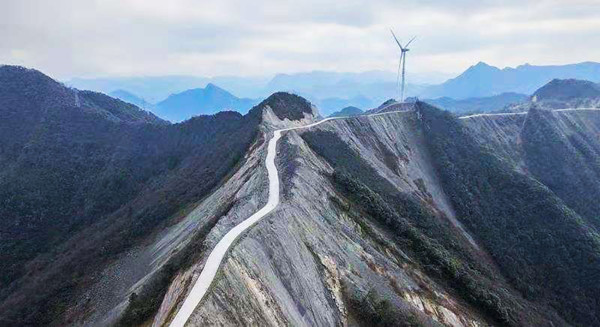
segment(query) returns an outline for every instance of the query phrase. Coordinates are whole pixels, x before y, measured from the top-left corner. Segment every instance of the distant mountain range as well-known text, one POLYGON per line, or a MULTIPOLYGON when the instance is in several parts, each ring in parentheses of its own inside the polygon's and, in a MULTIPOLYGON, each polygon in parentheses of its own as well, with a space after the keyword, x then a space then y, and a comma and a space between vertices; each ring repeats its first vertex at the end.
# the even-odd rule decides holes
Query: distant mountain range
MULTIPOLYGON (((210 84, 216 85, 240 98, 263 99, 274 92, 281 91, 291 92, 305 97, 321 109, 322 114, 327 115, 346 106, 356 106, 364 108, 375 106, 385 100, 395 96, 397 92, 396 74, 392 72, 380 71, 371 71, 356 73, 348 73, 317 71, 301 73, 276 75, 272 78, 244 77, 219 77, 209 78, 189 76, 170 76, 86 79, 78 78, 67 81, 67 85, 81 89, 89 89, 109 94, 125 92, 129 94, 113 94, 119 98, 130 103, 141 104, 140 99, 155 104, 164 100, 170 95, 201 87, 210 84)), ((428 85, 441 82, 449 77, 447 74, 435 73, 413 74, 407 87, 407 94, 415 95, 424 90, 428 85)))
MULTIPOLYGON (((391 72, 373 71, 358 73, 347 73, 315 71, 306 73, 278 74, 272 78, 220 77, 210 78, 183 76, 83 79, 74 79, 66 83, 78 88, 90 89, 110 94, 122 100, 150 110, 168 120, 179 121, 198 115, 228 109, 237 110, 243 112, 273 92, 286 91, 303 96, 317 106, 323 116, 328 116, 342 108, 353 106, 366 110, 374 107, 386 100, 397 96, 396 74, 391 72), (197 87, 206 85, 207 90, 197 87)), ((441 74, 426 76, 409 73, 409 81, 416 82, 407 84, 407 96, 416 96, 428 102, 456 112, 497 110, 509 104, 518 102, 554 78, 567 79, 571 78, 600 82, 600 63, 590 62, 556 66, 535 66, 527 64, 516 67, 502 69, 480 62, 456 77, 436 85, 429 85, 422 82, 438 81, 445 76, 441 74)))
POLYGON ((128 103, 133 104, 141 108, 152 111, 155 106, 151 103, 146 101, 145 99, 141 98, 134 94, 125 90, 120 89, 107 93, 112 97, 116 98, 128 103))
POLYGON ((154 112, 165 119, 175 122, 180 122, 194 116, 212 114, 221 111, 228 110, 246 113, 251 107, 259 102, 255 100, 246 98, 239 98, 213 84, 209 83, 205 88, 198 88, 171 95, 166 99, 156 104, 154 112))
POLYGON ((512 68, 500 69, 481 62, 468 69, 460 75, 441 84, 429 87, 421 93, 418 97, 425 98, 450 97, 454 99, 462 99, 476 97, 486 97, 508 92, 526 94, 530 95, 537 89, 555 78, 564 79, 570 78, 600 82, 600 63, 590 62, 556 66, 535 66, 527 64, 512 68))
POLYGON ((171 76, 153 76, 102 78, 74 78, 65 82, 66 85, 81 89, 92 90, 109 94, 117 90, 122 90, 130 93, 150 103, 156 103, 166 99, 169 95, 182 92, 187 90, 205 86, 210 83, 222 86, 237 95, 244 97, 258 98, 265 95, 262 89, 270 79, 264 78, 224 76, 211 78, 203 77, 180 75, 175 75, 171 76))

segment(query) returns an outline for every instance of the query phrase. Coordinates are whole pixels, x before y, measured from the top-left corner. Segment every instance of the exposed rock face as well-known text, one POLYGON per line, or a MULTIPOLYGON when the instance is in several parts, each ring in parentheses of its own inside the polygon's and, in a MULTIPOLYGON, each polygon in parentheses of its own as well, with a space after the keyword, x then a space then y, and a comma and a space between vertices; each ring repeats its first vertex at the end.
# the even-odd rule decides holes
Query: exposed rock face
MULTIPOLYGON (((448 197, 434 164, 439 159, 431 156, 427 130, 421 121, 423 112, 418 110, 370 117, 364 116, 326 122, 308 130, 287 131, 278 146, 277 164, 282 182, 282 201, 275 211, 251 229, 231 251, 209 294, 199 305, 189 321, 189 325, 266 325, 345 326, 364 325, 366 321, 410 321, 428 325, 464 326, 501 325, 567 325, 564 320, 542 302, 530 302, 514 289, 503 268, 498 269, 496 261, 504 268, 507 263, 488 254, 488 245, 496 253, 497 249, 481 234, 475 235, 461 223, 462 217, 457 217, 453 202, 448 197), (434 274, 423 262, 424 255, 403 241, 392 226, 373 218, 373 213, 339 189, 335 175, 347 169, 355 169, 365 173, 357 180, 380 194, 398 195, 416 203, 428 213, 425 221, 406 216, 417 235, 413 241, 427 239, 445 248, 446 255, 481 272, 474 278, 477 288, 450 286, 454 277, 434 274), (475 290, 497 293, 509 314, 493 311, 500 307, 486 306, 465 295, 475 290), (349 154, 361 154, 358 165, 349 154), (385 307, 392 308, 393 314, 385 315, 385 307), (334 149, 343 154, 327 153, 334 149)), ((521 151, 523 126, 529 116, 515 115, 470 118, 462 121, 482 146, 495 149, 508 166, 529 174, 528 162, 521 151)), ((173 286, 162 304, 172 303, 178 288, 173 286)), ((272 118, 265 126, 281 126, 287 123, 272 118)), ((382 196, 381 201, 393 206, 393 201, 382 196)), ((235 212, 235 208, 219 222, 223 223, 235 212)), ((257 148, 250 156, 256 156, 265 149, 257 148)), ((201 260, 193 270, 199 271, 202 266, 201 260)), ((555 115, 571 115, 566 112, 555 115)))
MULTIPOLYGON (((552 113, 533 110, 526 115, 480 116, 461 120, 422 103, 401 104, 390 102, 374 115, 327 121, 310 129, 286 131, 280 140, 276 160, 281 182, 281 203, 234 244, 207 294, 188 321, 189 325, 320 326, 483 326, 487 325, 534 326, 595 325, 598 321, 597 311, 599 244, 597 208, 591 205, 597 193, 600 120, 598 112, 565 111, 552 113)), ((274 130, 316 122, 319 111, 303 98, 279 92, 253 108, 247 116, 229 112, 172 125, 131 123, 143 131, 165 131, 153 135, 181 155, 182 161, 153 178, 131 202, 136 219, 122 211, 94 227, 103 231, 96 233, 79 232, 66 242, 57 263, 32 263, 33 278, 22 283, 29 286, 12 298, 5 289, 4 309, 15 303, 24 306, 40 284, 53 282, 52 274, 64 273, 71 260, 108 252, 116 257, 104 258, 87 279, 77 275, 81 270, 74 269, 73 277, 82 282, 70 296, 70 306, 50 325, 122 325, 167 326, 201 272, 210 251, 227 232, 267 203, 268 180, 265 163, 268 142, 274 130), (141 232, 124 251, 113 253, 108 242, 121 232, 141 232)), ((132 112, 94 94, 81 97, 68 92, 56 99, 101 112, 108 126, 131 116, 132 112)))
MULTIPOLYGON (((296 149, 298 155, 288 161, 278 160, 279 171, 290 171, 290 166, 294 167, 290 182, 284 186, 283 194, 288 194, 273 214, 258 224, 235 246, 222 270, 222 276, 216 281, 212 292, 198 308, 190 320, 190 325, 232 325, 315 326, 349 325, 351 321, 348 305, 348 293, 356 293, 362 298, 371 290, 392 302, 395 310, 427 325, 475 326, 486 321, 476 310, 463 304, 435 281, 425 275, 390 238, 389 232, 369 222, 361 223, 357 213, 347 211, 345 200, 338 195, 327 176, 333 171, 329 164, 313 152, 303 139, 294 131, 285 136, 282 147, 296 149)), ((414 111, 394 117, 367 117, 321 124, 317 129, 334 132, 350 144, 354 144, 385 177, 401 189, 433 202, 434 207, 449 216, 454 214, 437 184, 426 154, 421 150, 419 133, 414 128, 414 111)))

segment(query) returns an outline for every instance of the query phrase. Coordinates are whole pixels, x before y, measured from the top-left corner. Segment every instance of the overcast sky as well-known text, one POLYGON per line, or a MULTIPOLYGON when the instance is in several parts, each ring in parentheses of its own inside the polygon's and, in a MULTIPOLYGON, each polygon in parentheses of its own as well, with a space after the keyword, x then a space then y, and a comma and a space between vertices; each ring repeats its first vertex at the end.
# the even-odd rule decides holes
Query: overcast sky
POLYGON ((205 76, 230 75, 250 76, 318 70, 341 71, 394 70, 399 54, 387 28, 392 27, 404 42, 414 35, 418 36, 407 59, 407 71, 456 73, 480 61, 501 67, 523 64, 560 64, 587 61, 600 61, 600 0, 521 0, 517 1, 455 0, 406 1, 402 0, 307 0, 252 1, 246 0, 195 1, 191 0, 0 0, 0 64, 18 64, 39 69, 57 78, 113 76, 181 74, 205 76))

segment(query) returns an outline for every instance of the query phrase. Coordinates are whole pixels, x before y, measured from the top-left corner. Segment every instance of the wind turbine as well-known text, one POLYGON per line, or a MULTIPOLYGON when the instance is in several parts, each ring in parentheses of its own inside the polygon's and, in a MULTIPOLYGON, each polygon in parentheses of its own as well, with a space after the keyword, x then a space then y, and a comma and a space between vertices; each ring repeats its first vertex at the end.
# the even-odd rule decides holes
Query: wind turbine
POLYGON ((399 84, 400 74, 400 70, 402 70, 402 80, 400 98, 400 102, 404 101, 405 76, 405 71, 406 53, 411 50, 408 47, 413 41, 416 37, 417 36, 414 37, 403 47, 392 30, 390 29, 391 32, 396 42, 400 48, 401 50, 400 60, 399 62, 398 71, 397 84, 399 84))

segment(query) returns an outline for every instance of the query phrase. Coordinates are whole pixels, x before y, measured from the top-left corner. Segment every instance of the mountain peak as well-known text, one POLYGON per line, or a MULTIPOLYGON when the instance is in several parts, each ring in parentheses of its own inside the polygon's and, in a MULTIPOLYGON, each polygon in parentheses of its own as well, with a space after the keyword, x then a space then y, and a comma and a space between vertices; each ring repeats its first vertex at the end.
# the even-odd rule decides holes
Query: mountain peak
POLYGON ((464 73, 476 71, 477 72, 484 72, 499 71, 500 69, 494 66, 492 66, 482 61, 481 61, 474 65, 472 66, 464 73))
POLYGON ((595 98, 600 97, 600 86, 593 82, 585 80, 573 79, 553 79, 545 85, 538 89, 533 95, 536 100, 548 100, 552 99, 557 100, 565 100, 577 98, 595 98))
POLYGON ((267 106, 272 110, 279 120, 289 119, 290 120, 301 120, 305 118, 305 114, 314 115, 316 114, 311 103, 302 97, 286 92, 276 92, 263 101, 255 107, 261 108, 263 110, 267 106))
POLYGON ((214 90, 222 91, 223 89, 212 83, 208 83, 205 87, 204 89, 207 91, 216 91, 214 90))
POLYGON ((486 97, 508 92, 512 92, 530 95, 553 78, 573 78, 595 82, 600 82, 600 63, 583 63, 553 66, 538 66, 526 64, 513 68, 509 67, 501 69, 487 64, 482 61, 468 68, 460 75, 441 84, 432 86, 420 94, 420 98, 436 98, 445 96, 457 99, 464 99, 476 97, 486 97))
POLYGON ((168 120, 175 122, 179 122, 198 115, 211 115, 223 110, 232 110, 242 112, 246 112, 246 110, 256 103, 254 99, 239 98, 222 88, 212 83, 208 83, 204 88, 198 88, 184 91, 180 93, 172 94, 166 99, 156 104, 156 110, 158 115, 168 120))

